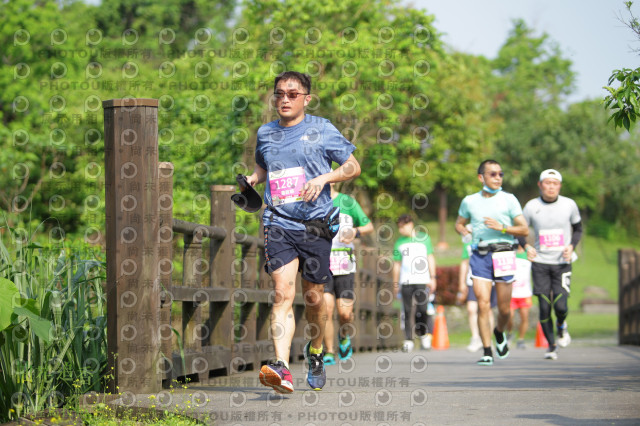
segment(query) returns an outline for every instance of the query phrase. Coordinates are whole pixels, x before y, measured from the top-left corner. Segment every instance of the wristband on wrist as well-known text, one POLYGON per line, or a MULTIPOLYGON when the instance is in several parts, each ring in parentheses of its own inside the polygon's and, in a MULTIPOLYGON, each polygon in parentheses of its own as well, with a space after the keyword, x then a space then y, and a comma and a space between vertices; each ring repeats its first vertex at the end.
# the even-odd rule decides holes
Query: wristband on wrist
POLYGON ((505 225, 504 224, 501 231, 504 235, 506 232, 507 226, 505 225))

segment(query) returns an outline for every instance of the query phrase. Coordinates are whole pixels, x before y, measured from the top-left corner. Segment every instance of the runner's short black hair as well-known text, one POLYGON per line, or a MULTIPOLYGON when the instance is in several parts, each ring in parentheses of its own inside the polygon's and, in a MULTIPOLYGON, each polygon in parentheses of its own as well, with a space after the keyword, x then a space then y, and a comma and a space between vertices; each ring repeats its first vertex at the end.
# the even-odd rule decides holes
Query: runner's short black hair
POLYGON ((274 92, 280 80, 295 80, 299 82, 305 90, 307 94, 311 93, 311 77, 307 74, 302 73, 294 71, 287 71, 282 73, 275 77, 274 86, 274 92))
POLYGON ((478 166, 477 174, 481 174, 480 175, 484 174, 485 168, 486 165, 495 164, 499 165, 501 164, 497 161, 492 159, 487 159, 480 163, 479 168, 478 166))
POLYGON ((402 214, 402 215, 398 217, 397 222, 398 226, 401 226, 408 223, 413 223, 413 218, 408 214, 402 214))

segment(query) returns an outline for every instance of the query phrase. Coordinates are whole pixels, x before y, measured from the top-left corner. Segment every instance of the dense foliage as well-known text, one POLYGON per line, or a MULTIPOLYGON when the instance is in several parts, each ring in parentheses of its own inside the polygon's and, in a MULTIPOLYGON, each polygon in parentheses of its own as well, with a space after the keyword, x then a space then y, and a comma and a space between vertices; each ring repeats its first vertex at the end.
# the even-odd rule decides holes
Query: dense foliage
POLYGON ((234 174, 252 170, 256 128, 276 116, 271 104, 272 78, 283 70, 301 70, 313 76, 313 101, 309 112, 327 117, 358 147, 356 155, 363 166, 362 177, 342 189, 355 195, 371 215, 381 221, 411 209, 426 219, 447 201, 456 207, 461 197, 477 188, 475 169, 480 160, 491 156, 501 160, 508 175, 504 186, 525 201, 536 194, 535 178, 541 169, 555 167, 566 175, 566 193, 579 199, 586 217, 638 233, 638 218, 623 207, 640 197, 637 172, 640 158, 637 134, 619 134, 588 101, 568 106, 565 99, 574 86, 571 64, 549 37, 517 20, 496 59, 454 53, 442 44, 433 16, 391 0, 357 1, 246 1, 239 7, 232 1, 211 2, 184 0, 138 2, 117 0, 90 6, 78 1, 14 1, 0 3, 2 53, 0 90, 0 165, 0 208, 7 212, 8 223, 16 228, 54 216, 68 235, 84 235, 104 228, 104 185, 103 124, 101 101, 124 96, 160 98, 159 125, 160 160, 175 163, 175 216, 205 223, 208 219, 210 184, 232 184, 234 174))

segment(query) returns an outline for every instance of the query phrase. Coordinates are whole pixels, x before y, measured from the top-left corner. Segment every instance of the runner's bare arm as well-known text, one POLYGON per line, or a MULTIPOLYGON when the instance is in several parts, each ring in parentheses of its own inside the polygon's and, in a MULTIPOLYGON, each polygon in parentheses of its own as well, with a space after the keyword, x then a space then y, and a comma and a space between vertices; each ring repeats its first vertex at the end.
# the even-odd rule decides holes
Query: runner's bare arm
POLYGON ((267 172, 261 167, 257 164, 254 167, 254 171, 252 175, 248 176, 247 177, 247 181, 250 185, 255 186, 255 185, 266 181, 267 172))
POLYGON ((462 236, 464 236, 469 233, 469 230, 465 227, 468 221, 469 220, 461 216, 458 216, 458 217, 455 224, 455 230, 462 236))
POLYGON ((457 303, 462 304, 466 300, 468 293, 468 287, 466 281, 468 271, 469 267, 469 259, 462 259, 459 268, 458 291, 456 297, 457 303))
POLYGON ((394 261, 392 272, 393 290, 394 296, 398 294, 399 290, 399 279, 401 267, 401 262, 399 261, 394 261))
POLYGON ((345 232, 343 236, 342 236, 340 240, 342 243, 349 244, 355 239, 359 230, 360 236, 368 234, 373 232, 374 228, 372 222, 370 222, 363 226, 354 228, 349 230, 351 232, 345 232))
POLYGON ((334 182, 341 182, 352 179, 359 176, 361 172, 360 165, 353 155, 352 153, 347 160, 340 166, 336 169, 328 173, 316 177, 307 182, 303 188, 301 194, 306 202, 315 201, 319 196, 325 185, 334 182))
MULTIPOLYGON (((484 223, 488 228, 492 229, 515 236, 520 236, 524 237, 528 236, 529 230, 528 226, 525 219, 523 215, 517 215, 513 220, 513 225, 509 226, 505 225, 494 219, 488 217, 484 217, 485 220, 484 223)), ((456 225, 457 228, 457 222, 456 225)))
POLYGON ((430 287, 431 293, 435 293, 437 288, 436 262, 435 257, 433 254, 427 255, 427 259, 431 276, 431 280, 428 285, 429 289, 430 287))

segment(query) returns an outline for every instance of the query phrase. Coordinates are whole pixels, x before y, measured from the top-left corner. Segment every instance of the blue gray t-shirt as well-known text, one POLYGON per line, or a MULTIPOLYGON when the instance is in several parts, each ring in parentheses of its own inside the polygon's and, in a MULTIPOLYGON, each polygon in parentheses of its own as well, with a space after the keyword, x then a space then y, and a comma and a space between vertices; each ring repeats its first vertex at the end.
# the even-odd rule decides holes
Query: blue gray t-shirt
MULTIPOLYGON (((333 204, 330 195, 330 187, 326 184, 316 201, 305 202, 299 194, 305 183, 316 177, 330 172, 332 162, 343 165, 356 148, 326 119, 306 114, 303 121, 295 126, 283 127, 275 120, 260 127, 258 131, 255 158, 258 165, 267 171, 267 176, 264 200, 266 204, 272 206, 283 215, 299 219, 311 219, 324 217, 331 209, 333 204)), ((281 218, 267 209, 263 216, 264 226, 276 225, 293 230, 304 230, 304 225, 281 218)))

